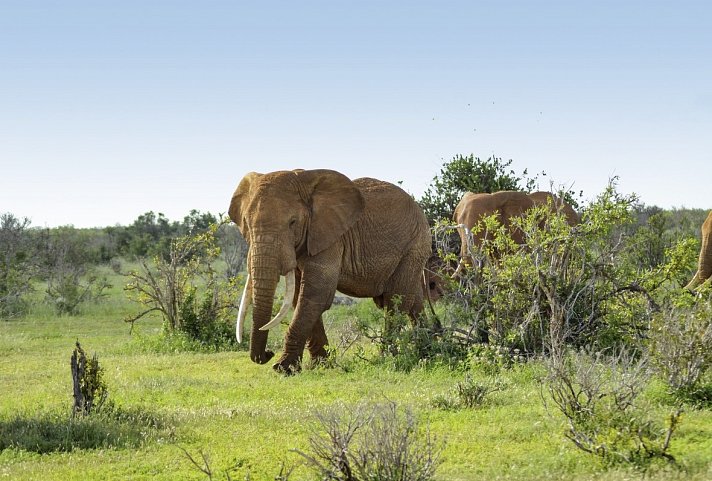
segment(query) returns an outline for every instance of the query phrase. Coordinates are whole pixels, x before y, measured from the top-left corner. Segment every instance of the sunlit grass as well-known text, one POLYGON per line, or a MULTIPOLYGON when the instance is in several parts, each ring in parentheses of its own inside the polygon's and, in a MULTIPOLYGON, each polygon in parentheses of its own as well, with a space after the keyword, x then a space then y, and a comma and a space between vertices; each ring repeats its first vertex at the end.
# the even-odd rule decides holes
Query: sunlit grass
MULTIPOLYGON (((237 465, 231 479, 274 479, 282 463, 295 464, 300 459, 291 449, 307 449, 313 412, 338 403, 354 405, 360 402, 390 400, 411 408, 438 439, 446 442, 438 480, 539 480, 710 479, 712 468, 712 415, 709 410, 688 409, 672 445, 672 453, 684 469, 659 466, 647 474, 624 469, 604 470, 594 459, 575 449, 562 437, 563 422, 544 408, 538 381, 542 368, 535 363, 499 373, 507 387, 488 395, 482 405, 471 409, 438 409, 434 400, 464 379, 464 372, 431 365, 420 366, 405 374, 382 364, 350 359, 349 367, 308 370, 289 378, 274 373, 269 365, 253 365, 245 351, 212 353, 183 351, 156 351, 150 347, 162 331, 160 318, 139 320, 132 336, 122 319, 135 307, 124 300, 118 275, 111 296, 103 303, 85 305, 78 317, 59 317, 38 302, 28 318, 0 323, 0 450, 0 477, 16 480, 190 480, 205 479, 189 462, 182 450, 207 453, 216 472, 237 465), (89 354, 98 354, 115 412, 71 422, 72 387, 69 360, 77 339, 89 354)), ((337 341, 336 330, 348 322, 374 315, 369 301, 359 306, 333 308, 324 318, 333 344, 337 341)), ((270 334, 271 345, 281 350, 283 327, 270 334)), ((304 467, 296 469, 292 479, 311 479, 304 467)), ((669 408, 662 400, 657 405, 662 416, 669 408)), ((489 374, 475 371, 470 374, 481 381, 489 374)))

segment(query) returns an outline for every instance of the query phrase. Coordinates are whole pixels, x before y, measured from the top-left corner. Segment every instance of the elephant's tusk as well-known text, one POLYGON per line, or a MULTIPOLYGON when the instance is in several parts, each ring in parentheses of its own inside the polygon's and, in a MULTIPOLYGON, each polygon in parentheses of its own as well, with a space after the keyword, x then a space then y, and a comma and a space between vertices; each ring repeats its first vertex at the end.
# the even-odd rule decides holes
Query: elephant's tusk
POLYGON ((272 320, 260 328, 260 330, 268 330, 278 325, 287 313, 290 307, 294 296, 295 286, 295 273, 292 269, 285 277, 286 283, 285 292, 282 305, 279 312, 277 314, 272 320))
POLYGON ((249 272, 246 277, 245 283, 239 308, 236 323, 236 338, 238 343, 240 343, 242 339, 242 330, 249 305, 251 304, 251 296, 248 291, 251 280, 249 272))
POLYGON ((451 276, 452 279, 458 279, 462 271, 465 267, 466 262, 464 258, 472 252, 472 247, 473 243, 471 230, 464 224, 460 223, 455 227, 462 229, 464 233, 464 237, 467 245, 468 254, 461 253, 460 259, 458 263, 458 266, 454 273, 451 276))

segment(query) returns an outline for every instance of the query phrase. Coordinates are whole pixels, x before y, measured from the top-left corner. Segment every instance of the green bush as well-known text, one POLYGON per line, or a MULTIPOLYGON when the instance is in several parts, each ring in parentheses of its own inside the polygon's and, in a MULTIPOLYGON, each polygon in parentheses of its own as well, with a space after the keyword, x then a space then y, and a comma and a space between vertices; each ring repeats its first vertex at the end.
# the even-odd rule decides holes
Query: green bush
POLYGON ((101 411, 108 396, 108 389, 104 379, 104 369, 99 364, 96 354, 88 360, 78 341, 71 357, 71 369, 73 380, 73 395, 74 399, 73 410, 73 415, 87 416, 87 415, 101 411))
POLYGON ((454 336, 442 334, 436 327, 428 325, 429 320, 424 316, 419 325, 413 326, 410 318, 405 314, 398 311, 384 313, 380 310, 372 310, 367 315, 369 319, 361 319, 359 327, 364 337, 368 338, 378 346, 378 358, 374 363, 385 363, 400 371, 409 371, 419 366, 434 365, 444 365, 455 366, 462 362, 467 357, 467 345, 454 336))
POLYGON ((73 266, 65 266, 54 270, 48 279, 46 291, 48 303, 53 306, 58 315, 75 315, 79 313, 81 305, 86 302, 96 302, 106 295, 104 291, 111 287, 106 278, 73 266))
POLYGON ((502 161, 501 158, 491 157, 486 160, 482 160, 471 154, 466 156, 457 155, 443 165, 439 175, 434 178, 431 185, 425 192, 419 203, 432 225, 443 219, 451 219, 456 205, 466 192, 493 192, 503 190, 532 190, 536 180, 527 178, 527 170, 523 172, 522 177, 518 177, 511 168, 512 160, 502 161))
POLYGON ((471 409, 481 407, 491 393, 503 390, 506 384, 499 378, 493 376, 489 376, 483 381, 475 380, 468 372, 463 380, 458 382, 452 390, 444 394, 435 397, 433 401, 434 406, 441 409, 452 410, 463 408, 471 409))
POLYGON ((171 336, 176 333, 184 333, 201 348, 219 349, 234 347, 236 344, 231 326, 234 318, 233 311, 237 297, 237 278, 226 279, 218 274, 213 265, 220 252, 215 235, 220 226, 214 224, 207 232, 176 238, 171 241, 167 259, 161 256, 154 256, 151 260, 141 259, 139 268, 128 273, 130 281, 124 288, 130 299, 142 306, 142 310, 137 314, 124 319, 132 324, 148 313, 159 312, 163 318, 164 332, 171 336))
POLYGON ((650 371, 647 357, 639 357, 624 349, 610 355, 600 352, 569 351, 557 353, 547 360, 548 373, 544 383, 550 400, 567 422, 565 436, 578 448, 597 457, 606 465, 629 464, 645 468, 658 459, 675 461, 669 450, 672 436, 679 424, 681 411, 677 410, 669 415, 666 425, 653 417, 654 412, 644 400, 642 394, 650 378, 650 371))
POLYGON ((196 298, 199 294, 195 288, 191 288, 181 303, 179 310, 181 319, 179 330, 183 332, 191 339, 203 345, 217 350, 234 347, 236 343, 234 328, 234 320, 225 316, 222 311, 221 295, 219 291, 210 291, 204 292, 201 299, 196 298))
POLYGON ((330 410, 324 410, 316 413, 317 422, 310 438, 310 450, 295 450, 321 479, 352 481, 360 480, 367 481, 425 481, 433 479, 440 460, 441 445, 436 444, 428 429, 422 428, 410 410, 400 408, 394 402, 372 405, 363 404, 355 407, 335 406, 330 410))
POLYGON ((712 383, 706 385, 704 380, 712 365, 712 290, 708 289, 700 294, 700 298, 694 299, 686 292, 679 293, 681 298, 677 304, 662 310, 654 316, 650 336, 649 349, 652 362, 668 386, 672 394, 683 400, 705 403, 711 403, 712 383))
MULTIPOLYGON (((679 266, 657 266, 653 269, 641 269, 632 262, 628 252, 637 246, 626 237, 625 228, 632 220, 636 197, 618 194, 613 183, 583 210, 581 223, 573 227, 567 224, 563 217, 543 207, 531 208, 525 215, 511 222, 525 234, 526 244, 522 246, 515 244, 506 230, 493 215, 485 219, 483 228, 495 233, 470 252, 474 262, 451 287, 440 303, 444 326, 454 332, 467 333, 471 342, 483 342, 505 347, 508 352, 518 351, 527 356, 542 354, 565 345, 610 347, 637 345, 645 338, 652 314, 659 305, 655 298, 657 292, 668 285, 674 272, 679 272, 679 266)), ((447 243, 441 243, 440 255, 446 260, 460 254, 444 250, 447 243)), ((440 231, 438 235, 447 237, 447 232, 440 231)))
POLYGON ((26 218, 20 219, 9 213, 2 213, 0 217, 0 319, 6 320, 24 315, 28 307, 27 296, 32 290, 31 280, 37 269, 36 265, 33 260, 36 249, 28 230, 31 221, 26 218))

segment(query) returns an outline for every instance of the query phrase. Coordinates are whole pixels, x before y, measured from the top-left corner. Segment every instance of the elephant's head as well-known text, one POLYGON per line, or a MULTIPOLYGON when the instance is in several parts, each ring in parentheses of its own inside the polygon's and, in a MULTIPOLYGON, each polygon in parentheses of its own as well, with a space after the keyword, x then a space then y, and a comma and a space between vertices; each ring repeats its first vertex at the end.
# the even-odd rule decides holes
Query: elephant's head
MULTIPOLYGON (((246 310, 245 301, 253 301, 253 318, 250 342, 250 357, 256 363, 267 363, 274 354, 266 349, 268 332, 262 328, 278 323, 278 319, 270 321, 275 291, 281 275, 294 280, 294 270, 298 267, 299 261, 318 254, 340 240, 341 236, 356 222, 364 208, 364 201, 360 192, 348 178, 337 172, 329 170, 296 170, 274 172, 266 174, 249 173, 242 179, 233 195, 229 209, 229 217, 235 222, 249 246, 248 259, 248 279, 238 319, 237 334, 239 341, 242 321, 246 310)), ((287 292, 279 317, 286 313, 293 296, 287 292)))
POLYGON ((426 262, 423 278, 424 282, 424 292, 425 298, 430 300, 430 302, 435 302, 445 295, 447 283, 448 285, 446 270, 447 266, 446 262, 435 253, 433 253, 426 262))

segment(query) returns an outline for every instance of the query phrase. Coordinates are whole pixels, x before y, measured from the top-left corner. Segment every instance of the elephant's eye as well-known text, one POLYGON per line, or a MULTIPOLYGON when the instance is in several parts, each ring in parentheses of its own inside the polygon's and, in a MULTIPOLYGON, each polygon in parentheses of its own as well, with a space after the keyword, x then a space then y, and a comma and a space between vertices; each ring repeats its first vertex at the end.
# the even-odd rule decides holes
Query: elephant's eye
POLYGON ((289 222, 289 227, 290 229, 294 227, 296 223, 296 218, 292 218, 289 222))

